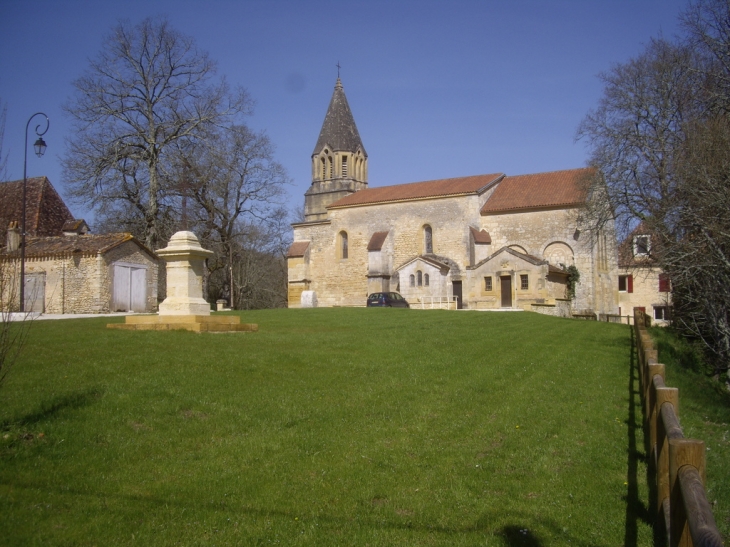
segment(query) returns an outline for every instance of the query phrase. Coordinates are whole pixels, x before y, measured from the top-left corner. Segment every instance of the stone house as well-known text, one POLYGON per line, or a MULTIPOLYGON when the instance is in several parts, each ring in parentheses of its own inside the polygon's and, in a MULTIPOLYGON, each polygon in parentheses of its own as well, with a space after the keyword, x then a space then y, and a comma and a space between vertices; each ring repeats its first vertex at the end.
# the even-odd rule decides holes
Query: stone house
MULTIPOLYGON (((74 218, 46 177, 28 179, 26 215, 25 286, 26 311, 53 313, 101 313, 117 311, 131 311, 150 312, 157 309, 158 257, 129 233, 91 235, 85 222, 74 218)), ((22 180, 0 184, 0 219, 5 229, 5 246, 0 249, 0 267, 2 271, 4 293, 0 299, 5 309, 18 309, 18 283, 20 275, 20 218, 22 214, 22 180)))
POLYGON ((663 326, 668 324, 671 317, 672 300, 671 295, 671 284, 669 278, 656 263, 655 243, 652 232, 641 222, 619 246, 619 272, 617 284, 619 304, 619 315, 629 315, 633 320, 633 311, 638 308, 650 316, 654 325, 663 326))
POLYGON ((593 313, 616 313, 617 252, 611 227, 594 239, 580 230, 579 214, 596 171, 588 168, 518 176, 499 173, 370 188, 367 179, 367 156, 342 87, 339 77, 312 157, 312 183, 305 195, 305 221, 293 224, 294 240, 288 252, 289 280, 289 307, 299 307, 302 291, 314 291, 320 306, 364 306, 369 292, 398 291, 415 307, 447 306, 476 309, 527 309, 564 316, 574 311, 593 313), (580 278, 572 304, 566 297, 570 265, 578 268, 580 278))

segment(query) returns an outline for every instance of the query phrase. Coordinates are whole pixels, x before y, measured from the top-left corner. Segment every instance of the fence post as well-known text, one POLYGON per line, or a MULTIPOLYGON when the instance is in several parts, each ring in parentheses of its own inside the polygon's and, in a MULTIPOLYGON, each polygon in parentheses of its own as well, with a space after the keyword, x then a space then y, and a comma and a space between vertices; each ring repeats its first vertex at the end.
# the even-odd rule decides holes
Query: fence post
POLYGON ((670 547, 693 546, 689 530, 681 489, 678 479, 679 470, 687 464, 697 469, 704 486, 705 480, 705 443, 699 440, 691 439, 669 439, 669 446, 670 503, 671 522, 670 539, 670 547))
MULTIPOLYGON (((669 441, 670 429, 678 427, 679 405, 678 388, 673 388, 663 387, 658 389, 656 394, 657 400, 656 405, 658 414, 657 418, 656 461, 657 505, 658 510, 662 510, 664 501, 670 498, 669 453, 669 441), (667 423, 671 420, 665 419, 666 413, 662 408, 665 403, 671 404, 671 409, 672 423, 667 423)), ((668 513, 664 517, 669 517, 668 513)), ((668 518, 666 522, 668 525, 668 518)))
POLYGON ((665 368, 663 364, 650 364, 647 368, 648 383, 645 395, 647 403, 647 419, 649 427, 650 437, 650 449, 656 456, 657 430, 657 424, 660 405, 657 404, 657 390, 664 386, 665 368), (658 385, 654 380, 658 375, 660 380, 658 385))

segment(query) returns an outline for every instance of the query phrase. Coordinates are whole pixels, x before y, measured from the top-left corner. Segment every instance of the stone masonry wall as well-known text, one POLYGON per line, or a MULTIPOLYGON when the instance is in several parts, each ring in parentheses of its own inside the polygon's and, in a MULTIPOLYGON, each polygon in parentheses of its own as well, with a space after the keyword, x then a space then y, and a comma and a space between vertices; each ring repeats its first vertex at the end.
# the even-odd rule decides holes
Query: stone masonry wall
POLYGON ((109 313, 112 295, 112 265, 115 261, 147 265, 147 311, 155 311, 157 303, 157 264, 148 254, 140 250, 136 244, 130 241, 118 246, 104 255, 92 254, 75 254, 69 253, 51 257, 31 257, 26 259, 26 275, 45 273, 45 313, 53 314, 76 313, 109 313))
POLYGON ((620 310, 621 315, 625 316, 628 315, 633 317, 633 311, 634 307, 644 307, 646 313, 652 318, 652 324, 665 325, 668 321, 654 320, 654 306, 664 306, 671 305, 671 293, 663 292, 659 292, 659 276, 661 272, 660 268, 643 267, 641 268, 621 268, 620 275, 633 275, 633 292, 621 291, 618 294, 620 310))
POLYGON ((146 271, 146 282, 147 300, 146 311, 152 312, 157 311, 158 305, 158 291, 159 281, 158 260, 153 259, 150 255, 140 249, 135 243, 128 241, 104 254, 103 259, 105 266, 106 275, 102 277, 102 283, 100 289, 100 293, 101 297, 106 299, 105 304, 108 308, 111 304, 113 282, 113 263, 120 262, 143 265, 147 266, 146 271))
MULTIPOLYGON (((423 243, 423 225, 429 225, 433 230, 433 254, 449 257, 461 265, 461 271, 450 271, 451 277, 460 275, 469 258, 469 226, 479 227, 479 198, 475 196, 436 199, 329 210, 331 224, 299 225, 294 228, 294 241, 311 240, 310 251, 309 274, 312 281, 310 289, 316 291, 320 306, 365 306, 367 294, 368 253, 367 245, 374 232, 389 231, 388 246, 392 245, 388 266, 391 274, 407 261, 424 252, 423 243), (337 258, 337 235, 342 231, 348 232, 348 259, 337 258)), ((400 279, 400 289, 408 281, 400 279)), ((396 290, 395 279, 391 284, 391 289, 396 290)))
MULTIPOLYGON (((294 241, 310 241, 309 256, 305 264, 293 263, 289 273, 290 289, 302 280, 303 271, 311 282, 308 288, 315 291, 320 306, 364 306, 368 292, 368 243, 374 232, 389 231, 381 256, 380 273, 392 275, 390 289, 410 294, 409 279, 406 275, 397 276, 397 270, 415 257, 424 253, 423 226, 430 225, 433 233, 433 255, 448 258, 451 266, 445 282, 432 275, 434 285, 428 292, 435 297, 435 290, 443 291, 445 296, 451 296, 452 280, 462 280, 464 300, 468 304, 468 294, 478 294, 486 307, 499 306, 498 300, 490 295, 482 295, 479 287, 470 285, 483 282, 477 277, 467 276, 466 267, 470 265, 470 227, 487 230, 493 243, 480 250, 480 254, 490 255, 504 246, 511 246, 515 249, 555 263, 574 264, 581 275, 572 307, 577 310, 590 310, 600 313, 616 313, 618 305, 615 288, 617 281, 617 260, 615 244, 608 243, 613 237, 604 238, 601 261, 597 258, 598 243, 576 229, 577 209, 523 211, 516 213, 480 216, 479 211, 486 196, 463 196, 391 203, 341 209, 329 209, 329 223, 298 224, 294 226, 294 241), (348 237, 348 258, 338 258, 338 234, 344 230, 348 237)), ((553 297, 561 297, 563 288, 546 286, 553 297)), ((424 287, 411 295, 426 293, 424 287)), ((299 302, 290 302, 290 306, 296 306, 299 302)))
POLYGON ((537 210, 506 214, 489 215, 482 217, 482 226, 491 236, 493 249, 497 250, 503 246, 519 246, 515 250, 524 251, 539 258, 547 258, 552 261, 563 260, 566 266, 575 265, 580 274, 580 281, 576 288, 576 297, 573 304, 574 309, 588 309, 603 313, 615 313, 616 307, 615 297, 605 291, 605 286, 610 285, 612 279, 617 278, 615 245, 606 251, 608 258, 605 270, 600 278, 595 261, 595 243, 583 232, 577 231, 576 209, 560 209, 558 210, 537 210), (596 294, 598 288, 604 289, 600 294, 596 294))

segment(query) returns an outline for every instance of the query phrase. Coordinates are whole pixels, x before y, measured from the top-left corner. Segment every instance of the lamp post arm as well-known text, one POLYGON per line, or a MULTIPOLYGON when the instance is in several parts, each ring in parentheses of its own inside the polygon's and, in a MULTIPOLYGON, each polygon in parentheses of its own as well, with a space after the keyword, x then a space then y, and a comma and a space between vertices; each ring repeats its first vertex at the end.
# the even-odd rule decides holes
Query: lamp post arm
POLYGON ((45 129, 40 133, 41 123, 36 126, 35 131, 39 138, 47 132, 50 126, 50 122, 48 117, 45 113, 37 112, 30 117, 26 125, 24 147, 24 162, 23 181, 22 204, 21 235, 21 261, 20 284, 20 297, 19 308, 21 312, 25 312, 25 263, 26 231, 26 214, 27 192, 27 151, 28 131, 31 121, 38 115, 45 117, 46 123, 45 129))

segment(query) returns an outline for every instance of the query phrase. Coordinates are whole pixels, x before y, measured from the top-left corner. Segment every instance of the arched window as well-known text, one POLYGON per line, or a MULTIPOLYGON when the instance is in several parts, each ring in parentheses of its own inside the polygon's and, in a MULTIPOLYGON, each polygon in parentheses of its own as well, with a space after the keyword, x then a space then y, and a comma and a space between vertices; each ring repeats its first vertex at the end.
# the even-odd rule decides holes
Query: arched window
POLYGON ((424 250, 424 254, 433 254, 433 238, 432 229, 429 225, 425 225, 423 229, 424 244, 423 246, 424 250))
POLYGON ((415 277, 412 273, 410 276, 410 286, 413 287, 415 286, 415 277))
POLYGON ((333 160, 331 156, 329 156, 328 159, 328 177, 326 177, 330 179, 333 178, 333 160))
POLYGON ((424 286, 429 286, 429 274, 424 274, 424 286))
POLYGON ((344 231, 339 232, 339 238, 338 253, 340 259, 348 259, 349 250, 348 247, 348 234, 344 231))
POLYGON ((423 285, 423 275, 421 271, 419 269, 417 272, 417 283, 419 287, 423 285))
POLYGON ((325 158, 323 157, 321 158, 320 169, 321 169, 320 174, 321 179, 324 180, 326 179, 326 167, 325 158))
POLYGON ((342 156, 341 165, 342 171, 342 175, 343 177, 347 177, 348 173, 348 159, 346 155, 342 156))

